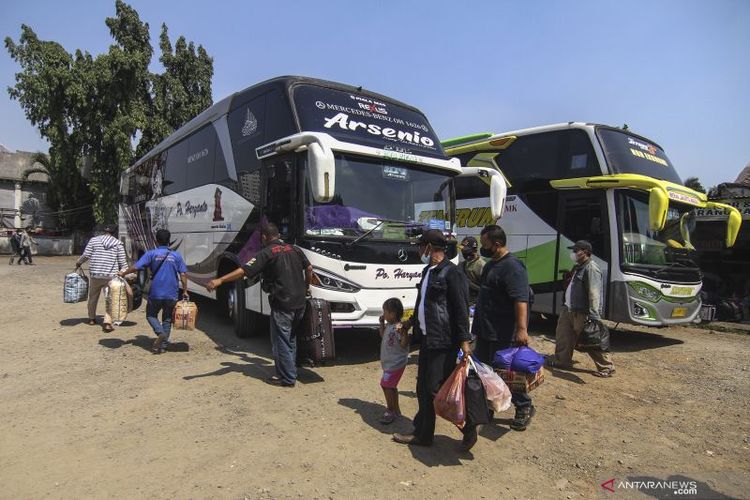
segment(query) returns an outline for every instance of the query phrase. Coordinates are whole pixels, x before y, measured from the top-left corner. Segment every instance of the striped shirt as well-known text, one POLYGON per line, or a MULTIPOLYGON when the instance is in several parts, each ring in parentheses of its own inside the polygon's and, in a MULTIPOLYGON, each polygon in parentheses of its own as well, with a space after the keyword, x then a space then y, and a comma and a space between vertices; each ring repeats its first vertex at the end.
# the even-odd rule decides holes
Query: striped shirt
POLYGON ((113 236, 107 234, 93 237, 88 243, 82 255, 78 260, 79 265, 90 259, 89 267, 89 271, 92 277, 113 277, 119 271, 127 268, 126 258, 123 244, 113 236))

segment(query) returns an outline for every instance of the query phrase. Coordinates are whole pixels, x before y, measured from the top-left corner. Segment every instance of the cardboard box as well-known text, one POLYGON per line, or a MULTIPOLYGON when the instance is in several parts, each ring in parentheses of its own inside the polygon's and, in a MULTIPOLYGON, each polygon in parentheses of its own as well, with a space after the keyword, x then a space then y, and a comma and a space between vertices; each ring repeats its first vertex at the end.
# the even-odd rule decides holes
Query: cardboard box
POLYGON ((502 369, 495 369, 495 372, 499 374, 503 380, 508 386, 511 392, 526 393, 531 391, 543 383, 544 379, 544 369, 542 367, 537 373, 516 372, 502 369))

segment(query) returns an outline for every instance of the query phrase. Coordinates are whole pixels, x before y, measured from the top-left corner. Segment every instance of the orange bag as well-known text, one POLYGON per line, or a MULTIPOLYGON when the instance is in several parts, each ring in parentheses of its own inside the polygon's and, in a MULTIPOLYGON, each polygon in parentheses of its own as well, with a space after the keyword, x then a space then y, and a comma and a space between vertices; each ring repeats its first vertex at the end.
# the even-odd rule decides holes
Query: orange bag
POLYGON ((173 328, 179 330, 194 330, 196 324, 198 311, 196 303, 186 300, 182 300, 177 302, 173 312, 173 328))
POLYGON ((469 368, 468 362, 465 358, 454 370, 441 387, 434 398, 434 403, 435 413, 460 428, 464 427, 466 416, 466 408, 464 394, 464 390, 469 368))

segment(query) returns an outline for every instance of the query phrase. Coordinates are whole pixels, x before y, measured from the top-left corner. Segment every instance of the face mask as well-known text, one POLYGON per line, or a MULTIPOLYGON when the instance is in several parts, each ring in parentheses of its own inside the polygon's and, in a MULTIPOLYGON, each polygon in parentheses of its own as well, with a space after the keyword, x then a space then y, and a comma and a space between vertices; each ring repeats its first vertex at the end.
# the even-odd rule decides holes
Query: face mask
POLYGON ((429 264, 431 259, 430 253, 429 252, 425 252, 425 254, 422 254, 421 257, 421 261, 425 264, 429 264))
POLYGON ((462 256, 466 259, 467 259, 471 258, 474 254, 474 250, 472 249, 463 249, 461 250, 462 256))
POLYGON ((492 249, 487 249, 483 247, 481 248, 480 249, 480 255, 483 257, 487 258, 491 258, 495 255, 492 249))
POLYGON ((574 262, 577 262, 577 253, 575 252, 570 252, 569 257, 570 255, 570 259, 574 262))

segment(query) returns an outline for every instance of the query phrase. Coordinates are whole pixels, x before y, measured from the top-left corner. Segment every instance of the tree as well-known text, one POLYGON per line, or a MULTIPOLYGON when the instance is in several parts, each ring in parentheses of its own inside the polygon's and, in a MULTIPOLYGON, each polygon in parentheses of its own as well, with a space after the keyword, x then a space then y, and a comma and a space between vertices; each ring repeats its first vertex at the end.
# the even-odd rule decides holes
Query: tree
POLYGON ((688 177, 684 182, 685 186, 694 190, 705 194, 706 190, 700 181, 697 177, 688 177))
MULTIPOLYGON (((18 62, 25 71, 16 74, 16 85, 8 89, 10 97, 19 101, 28 119, 51 144, 47 168, 53 182, 47 200, 48 206, 56 210, 66 210, 91 204, 92 194, 78 170, 83 146, 78 107, 84 100, 85 90, 79 57, 74 58, 55 42, 41 41, 30 27, 23 25, 18 45, 6 37, 5 44, 12 58, 18 62)), ((72 221, 71 229, 90 227, 91 214, 83 212, 72 221)))
POLYGON ((98 222, 116 221, 120 175, 133 161, 136 138, 141 137, 137 152, 143 154, 177 128, 211 104, 211 80, 213 73, 213 62, 204 49, 180 37, 173 54, 166 25, 162 26, 160 42, 164 72, 159 75, 148 71, 153 52, 150 42, 149 25, 141 21, 137 11, 121 0, 115 2, 115 16, 104 20, 114 41, 107 52, 95 57, 78 49, 73 56, 55 42, 40 41, 30 27, 23 25, 18 44, 6 37, 5 44, 11 56, 22 68, 16 75, 16 85, 8 89, 10 96, 19 101, 28 118, 50 142, 50 160, 52 168, 71 189, 57 193, 59 206, 49 205, 54 208, 65 209, 81 205, 81 201, 92 200, 93 214, 98 222), (91 159, 91 171, 88 187, 81 177, 79 168, 84 157, 91 159))

